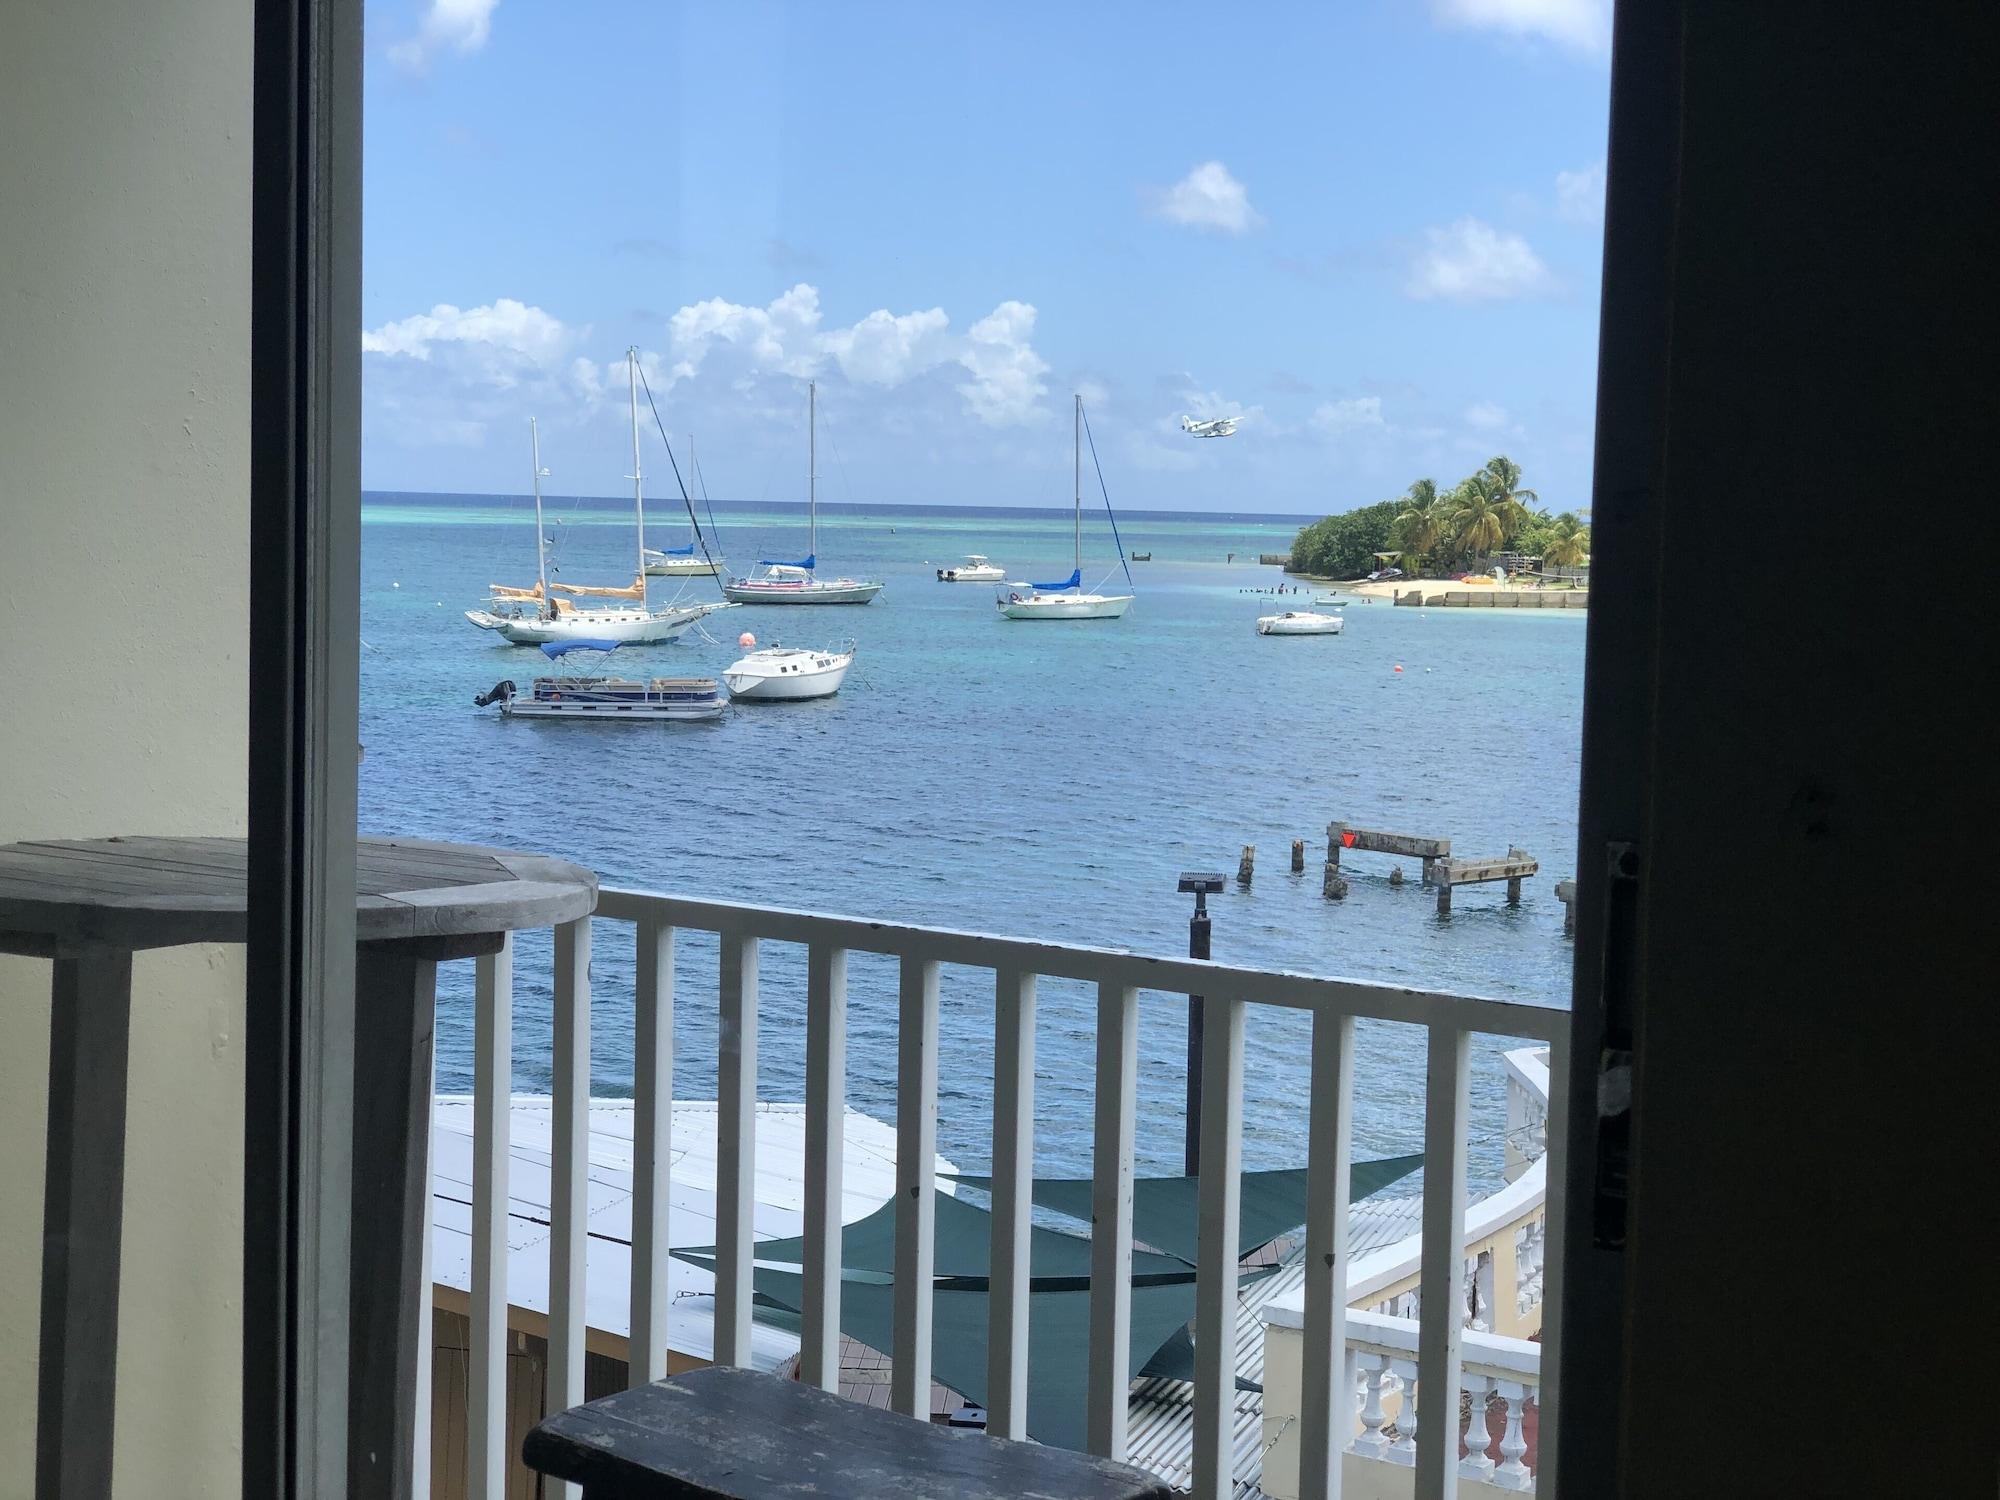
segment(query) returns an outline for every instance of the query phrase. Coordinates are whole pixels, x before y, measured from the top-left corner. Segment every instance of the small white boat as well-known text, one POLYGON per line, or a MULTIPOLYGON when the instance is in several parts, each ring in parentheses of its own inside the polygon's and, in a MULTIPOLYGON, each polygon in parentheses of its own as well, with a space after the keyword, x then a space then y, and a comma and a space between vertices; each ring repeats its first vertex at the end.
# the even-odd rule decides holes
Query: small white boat
POLYGON ((1256 624, 1257 633, 1261 635, 1332 635, 1341 633, 1344 625, 1344 617, 1313 611, 1287 611, 1282 613, 1258 617, 1256 624))
POLYGON ((1006 576, 1004 568, 990 562, 983 554, 969 554, 965 565, 938 569, 936 574, 938 581, 964 583, 987 583, 1004 581, 1006 576))
MULTIPOLYGON (((749 701, 799 701, 829 697, 838 691, 854 659, 854 645, 845 641, 838 646, 820 650, 779 645, 753 650, 724 670, 722 678, 733 699, 749 701)), ((746 643, 754 645, 754 638, 745 636, 746 643)))
MULTIPOLYGON (((1080 460, 1083 437, 1083 408, 1081 394, 1074 397, 1073 439, 1074 499, 1074 567, 1069 579, 1053 583, 1011 583, 995 602, 1002 618, 1012 620, 1121 619, 1135 600, 1131 594, 1107 596, 1083 590, 1081 580, 1081 485, 1080 460)), ((1107 517, 1111 515, 1107 492, 1104 497, 1107 517)), ((1122 542, 1118 547, 1123 567, 1122 542)), ((1115 517, 1111 523, 1116 537, 1115 517)))
POLYGON ((667 577, 712 576, 717 572, 716 564, 705 558, 694 556, 694 545, 676 549, 658 549, 648 548, 644 550, 645 572, 648 576, 667 577))
POLYGON ((759 565, 766 570, 762 575, 730 578, 721 585, 726 600, 742 604, 817 604, 866 605, 882 590, 882 583, 848 578, 824 579, 817 577, 816 429, 816 384, 809 383, 809 524, 810 550, 805 558, 795 563, 760 558, 759 565))
MULTIPOLYGON (((530 692, 524 697, 510 679, 474 699, 475 706, 497 705, 506 717, 581 719, 705 721, 720 718, 728 706, 714 678, 632 678, 565 674, 533 679, 530 692)), ((574 650, 614 651, 618 642, 585 640, 545 644, 542 649, 552 661, 574 650)))

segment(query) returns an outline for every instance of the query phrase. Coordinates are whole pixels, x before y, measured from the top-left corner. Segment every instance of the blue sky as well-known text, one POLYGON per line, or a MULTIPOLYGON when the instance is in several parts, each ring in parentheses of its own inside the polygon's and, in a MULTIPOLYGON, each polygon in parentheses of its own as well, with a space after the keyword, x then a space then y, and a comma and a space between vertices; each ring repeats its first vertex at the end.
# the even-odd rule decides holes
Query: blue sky
MULTIPOLYGON (((629 470, 623 350, 637 344, 674 441, 694 433, 713 494, 748 501, 803 498, 805 381, 820 383, 823 499, 898 503, 1061 504, 1069 495, 1069 393, 1083 391, 1113 500, 1137 508, 1326 513, 1394 495, 1420 475, 1448 482, 1505 450, 1557 509, 1588 504, 1606 118, 1608 0, 1373 0, 1301 6, 531 3, 527 0, 378 0, 368 7, 363 474, 366 488, 511 493, 527 488, 527 418, 538 417, 556 492, 619 493, 629 470), (1179 433, 1180 414, 1242 416, 1237 437, 1201 442, 1179 433)), ((668 473, 649 430, 649 489, 668 473)))

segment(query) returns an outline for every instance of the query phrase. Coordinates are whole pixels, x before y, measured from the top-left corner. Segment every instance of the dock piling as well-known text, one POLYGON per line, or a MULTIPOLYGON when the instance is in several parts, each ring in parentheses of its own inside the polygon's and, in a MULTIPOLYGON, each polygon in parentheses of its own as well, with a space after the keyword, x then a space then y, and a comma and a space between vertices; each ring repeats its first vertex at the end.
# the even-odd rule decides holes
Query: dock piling
POLYGON ((1291 863, 1290 868, 1293 873, 1303 873, 1305 866, 1305 841, 1301 839, 1293 839, 1291 846, 1291 863))
POLYGON ((1391 869, 1389 877, 1389 884, 1395 888, 1400 888, 1404 883, 1404 875, 1401 866, 1396 866, 1391 869))
POLYGON ((1238 884, 1248 887, 1252 884, 1254 871, 1255 845, 1243 845, 1237 876, 1238 884))
POLYGON ((1575 912, 1574 905, 1576 894, 1575 880, 1557 881, 1554 892, 1564 906, 1563 932, 1566 937, 1573 937, 1575 933, 1575 912))
POLYGON ((1337 864, 1329 862, 1325 866, 1323 876, 1323 895, 1325 899, 1332 900, 1344 899, 1349 889, 1347 880, 1341 875, 1337 864))

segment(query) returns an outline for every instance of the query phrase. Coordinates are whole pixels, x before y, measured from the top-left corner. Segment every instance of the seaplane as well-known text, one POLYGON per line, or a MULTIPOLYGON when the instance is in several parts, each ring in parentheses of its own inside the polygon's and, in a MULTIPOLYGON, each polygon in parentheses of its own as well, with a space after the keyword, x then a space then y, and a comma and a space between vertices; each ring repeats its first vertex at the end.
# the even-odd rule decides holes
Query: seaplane
POLYGON ((1183 431, 1197 438, 1216 438, 1234 435, 1237 429, 1238 418, 1232 416, 1198 421, 1184 414, 1180 423, 1183 431))

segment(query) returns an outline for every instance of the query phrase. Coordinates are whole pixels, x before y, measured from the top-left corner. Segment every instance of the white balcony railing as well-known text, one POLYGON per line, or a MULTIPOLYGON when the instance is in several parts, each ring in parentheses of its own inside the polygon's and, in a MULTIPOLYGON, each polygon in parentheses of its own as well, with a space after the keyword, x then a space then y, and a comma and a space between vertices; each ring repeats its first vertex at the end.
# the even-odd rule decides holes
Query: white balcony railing
MULTIPOLYGON (((633 1179, 629 1369, 635 1383, 666 1374, 667 1208, 674 1050, 676 933, 713 933, 719 941, 716 1362, 750 1361, 760 945, 795 944, 807 950, 805 1243, 801 1377, 832 1390, 838 1384, 842 1135, 846 1086, 846 970, 849 951, 888 955, 899 963, 892 1406, 911 1416, 928 1415, 941 965, 981 969, 993 975, 993 1138, 988 1430, 1017 1439, 1026 1433, 1030 1196, 1034 1118, 1036 978, 1093 982, 1097 989, 1087 1434, 1093 1453, 1125 1457, 1139 994, 1207 995, 1204 1048, 1199 1237, 1193 1494, 1211 1500, 1231 1495, 1245 1016, 1252 1005, 1308 1012, 1312 1019, 1299 1493, 1311 1500, 1338 1493, 1337 1453, 1351 1438, 1335 1399, 1342 1383, 1359 1391, 1355 1357, 1375 1348, 1432 1390, 1500 1376, 1464 1356, 1464 1312, 1455 1297, 1424 1298, 1411 1339, 1349 1309, 1348 1194, 1356 1020, 1371 1019, 1423 1027, 1428 1039, 1420 1283, 1457 1286, 1466 1260, 1467 1138, 1471 1037, 1486 1034, 1545 1042, 1560 1078, 1567 1014, 1541 1006, 1182 959, 613 889, 602 891, 597 917, 635 927, 633 1179)), ((508 1110, 511 1075, 512 949, 477 960, 467 1470, 473 1500, 502 1500, 506 1478, 508 1110)), ((590 922, 557 928, 554 977, 548 1403, 552 1410, 584 1400, 590 922)), ((1418 1497, 1452 1496, 1460 1473, 1457 1424, 1435 1420, 1415 1428, 1408 1453, 1418 1497)), ((1547 1234, 1559 1237, 1561 1167, 1548 1161, 1547 1234)), ((1542 1441, 1553 1438, 1557 1402, 1551 1381, 1539 1395, 1542 1441)), ((1558 1091, 1547 1130, 1552 1154, 1563 1142, 1558 1091)), ((1557 1265, 1543 1272, 1552 1326, 1557 1265)))

